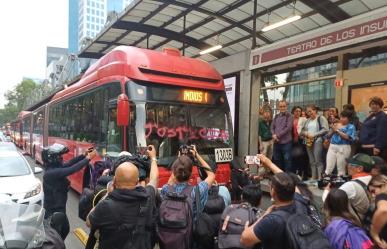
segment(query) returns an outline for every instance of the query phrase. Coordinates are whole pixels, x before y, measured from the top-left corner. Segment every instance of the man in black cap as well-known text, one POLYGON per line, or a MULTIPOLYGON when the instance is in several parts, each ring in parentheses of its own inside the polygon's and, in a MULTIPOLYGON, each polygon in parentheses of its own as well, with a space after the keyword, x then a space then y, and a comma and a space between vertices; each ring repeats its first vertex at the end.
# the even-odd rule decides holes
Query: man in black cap
MULTIPOLYGON (((346 160, 348 173, 352 178, 352 180, 345 183, 339 188, 346 192, 350 203, 349 208, 351 213, 361 224, 367 211, 369 207, 370 203, 367 192, 367 187, 371 181, 372 177, 370 173, 375 164, 375 163, 371 156, 361 153, 359 153, 346 160)), ((323 201, 324 201, 329 191, 329 186, 324 190, 323 197, 323 201)))

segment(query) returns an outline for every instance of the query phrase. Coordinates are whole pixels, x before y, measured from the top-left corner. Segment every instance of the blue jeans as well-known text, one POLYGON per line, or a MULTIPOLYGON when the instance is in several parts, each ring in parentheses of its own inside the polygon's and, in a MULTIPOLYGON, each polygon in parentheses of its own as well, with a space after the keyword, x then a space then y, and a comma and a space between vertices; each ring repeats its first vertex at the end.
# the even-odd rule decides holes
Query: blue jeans
POLYGON ((292 146, 292 142, 290 142, 285 144, 281 144, 275 143, 274 145, 273 158, 274 162, 278 165, 276 166, 280 167, 283 171, 288 172, 292 172, 291 154, 292 146))

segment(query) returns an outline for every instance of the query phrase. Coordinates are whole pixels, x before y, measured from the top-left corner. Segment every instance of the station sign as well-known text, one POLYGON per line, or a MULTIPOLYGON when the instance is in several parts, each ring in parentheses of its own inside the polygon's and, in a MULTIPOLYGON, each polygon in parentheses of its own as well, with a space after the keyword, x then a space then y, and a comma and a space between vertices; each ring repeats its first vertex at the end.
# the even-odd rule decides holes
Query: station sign
POLYGON ((250 59, 250 70, 260 68, 295 59, 344 47, 367 41, 373 40, 387 36, 387 7, 384 7, 334 24, 333 24, 286 39, 251 51, 250 59))

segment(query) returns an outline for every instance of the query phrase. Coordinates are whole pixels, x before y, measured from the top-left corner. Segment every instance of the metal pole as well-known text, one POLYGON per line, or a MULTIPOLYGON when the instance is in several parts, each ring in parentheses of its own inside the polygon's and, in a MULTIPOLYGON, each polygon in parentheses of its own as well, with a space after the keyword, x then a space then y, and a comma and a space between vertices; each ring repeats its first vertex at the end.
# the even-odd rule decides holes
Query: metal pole
POLYGON ((147 34, 146 43, 147 49, 149 49, 149 34, 147 34))
MULTIPOLYGON (((186 26, 186 15, 184 15, 183 20, 183 34, 185 34, 186 26)), ((183 41, 183 50, 182 53, 184 57, 185 55, 185 44, 183 41)))
POLYGON ((257 11, 257 0, 254 0, 254 11, 253 15, 254 17, 253 22, 253 26, 252 43, 252 48, 253 50, 256 46, 256 40, 257 32, 256 27, 257 11))

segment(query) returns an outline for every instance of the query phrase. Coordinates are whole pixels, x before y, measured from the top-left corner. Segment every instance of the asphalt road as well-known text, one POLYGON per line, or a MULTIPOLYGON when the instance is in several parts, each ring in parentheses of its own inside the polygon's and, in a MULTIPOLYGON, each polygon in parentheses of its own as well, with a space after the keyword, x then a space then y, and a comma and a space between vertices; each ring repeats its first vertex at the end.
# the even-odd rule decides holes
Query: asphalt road
MULTIPOLYGON (((67 209, 67 215, 69 220, 70 226, 70 232, 65 241, 66 247, 66 248, 71 249, 84 249, 84 247, 80 241, 74 234, 73 232, 75 228, 82 228, 88 234, 89 230, 86 226, 84 221, 79 218, 78 217, 78 206, 79 194, 74 191, 75 190, 70 190, 68 194, 67 209)), ((26 156, 27 160, 30 162, 31 166, 40 166, 35 164, 34 160, 32 159, 28 156, 26 156)), ((38 174, 37 177, 42 180, 43 172, 42 174, 38 174)))

